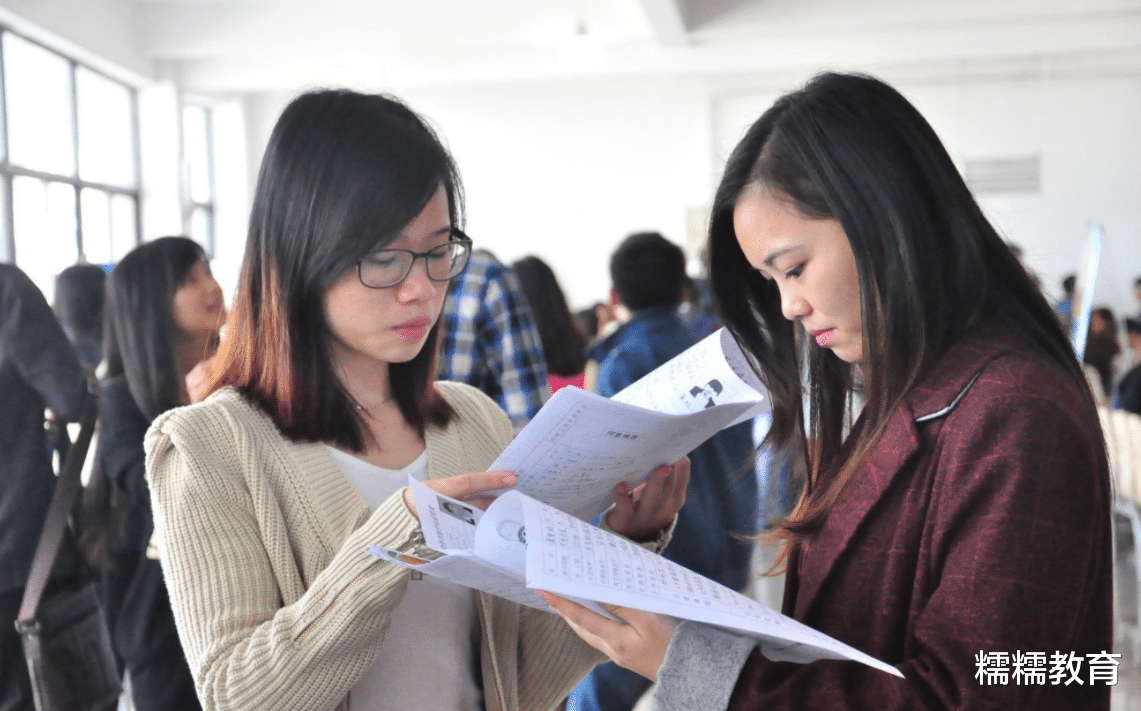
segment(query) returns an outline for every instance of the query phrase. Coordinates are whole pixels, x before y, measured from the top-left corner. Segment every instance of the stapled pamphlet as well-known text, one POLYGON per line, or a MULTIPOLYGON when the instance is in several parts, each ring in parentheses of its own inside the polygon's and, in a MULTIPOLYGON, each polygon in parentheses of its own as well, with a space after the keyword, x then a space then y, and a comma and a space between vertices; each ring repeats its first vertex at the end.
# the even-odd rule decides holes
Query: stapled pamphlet
POLYGON ((549 609, 534 589, 548 590, 610 617, 598 603, 609 603, 701 622, 757 639, 770 660, 804 662, 820 659, 853 660, 897 676, 903 676, 897 669, 629 541, 517 491, 510 491, 498 497, 485 512, 435 491, 414 479, 410 479, 427 546, 443 554, 433 561, 420 560, 394 550, 371 546, 374 556, 538 609, 549 609))

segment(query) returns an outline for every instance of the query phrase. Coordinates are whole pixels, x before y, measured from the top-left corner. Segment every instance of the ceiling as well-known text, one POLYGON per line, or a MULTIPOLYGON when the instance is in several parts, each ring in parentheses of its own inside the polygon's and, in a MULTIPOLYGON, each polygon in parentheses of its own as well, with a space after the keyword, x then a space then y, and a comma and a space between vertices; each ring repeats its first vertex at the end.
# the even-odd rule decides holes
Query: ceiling
POLYGON ((143 77, 175 79, 185 90, 209 95, 287 91, 303 85, 338 84, 398 87, 660 74, 713 77, 794 72, 825 66, 924 72, 1141 72, 1141 0, 401 0, 0 0, 7 10, 94 54, 109 58, 143 77))

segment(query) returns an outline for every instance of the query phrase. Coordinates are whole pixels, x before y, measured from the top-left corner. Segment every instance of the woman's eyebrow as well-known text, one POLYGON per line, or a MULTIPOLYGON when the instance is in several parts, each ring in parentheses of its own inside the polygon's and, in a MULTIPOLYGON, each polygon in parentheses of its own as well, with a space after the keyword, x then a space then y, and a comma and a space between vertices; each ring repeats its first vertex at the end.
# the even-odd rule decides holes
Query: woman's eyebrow
POLYGON ((768 254, 762 264, 770 268, 774 268, 774 261, 781 256, 798 248, 795 246, 789 246, 780 248, 768 254))

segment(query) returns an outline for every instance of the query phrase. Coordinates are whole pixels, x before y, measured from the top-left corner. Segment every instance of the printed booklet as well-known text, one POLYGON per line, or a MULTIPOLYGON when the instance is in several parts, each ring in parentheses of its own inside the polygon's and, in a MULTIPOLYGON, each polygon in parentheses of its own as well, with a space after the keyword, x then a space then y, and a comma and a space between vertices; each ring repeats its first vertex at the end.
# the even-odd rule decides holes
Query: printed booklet
POLYGON ((674 462, 725 427, 750 419, 769 407, 764 390, 747 359, 723 328, 610 399, 573 388, 560 389, 488 469, 514 471, 519 479, 515 488, 501 493, 486 511, 440 494, 414 480, 410 480, 427 545, 442 555, 426 561, 395 550, 372 546, 372 553, 382 559, 542 610, 550 609, 533 589, 546 589, 607 615, 597 603, 609 603, 701 622, 759 639, 768 659, 803 663, 817 659, 851 659, 901 677, 899 670, 589 522, 609 508, 613 487, 622 480, 638 486, 659 464, 674 462))

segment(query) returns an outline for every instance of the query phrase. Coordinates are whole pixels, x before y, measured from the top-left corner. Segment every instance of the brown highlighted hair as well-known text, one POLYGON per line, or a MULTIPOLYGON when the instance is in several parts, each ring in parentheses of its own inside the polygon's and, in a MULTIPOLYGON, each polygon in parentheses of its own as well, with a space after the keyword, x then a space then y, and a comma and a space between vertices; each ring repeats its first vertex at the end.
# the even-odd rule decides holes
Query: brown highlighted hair
MULTIPOLYGON (((241 276, 221 347, 208 372, 208 391, 232 385, 264 410, 286 436, 294 440, 331 442, 356 452, 364 449, 365 425, 354 402, 336 375, 322 296, 338 277, 364 256, 391 242, 421 211, 442 184, 446 191, 452 225, 461 229, 462 188, 451 156, 426 121, 394 97, 343 90, 319 90, 300 95, 284 109, 271 135, 258 177, 241 276)), ((406 421, 421 432, 428 424, 444 426, 455 413, 434 389, 439 323, 435 324, 421 352, 409 362, 389 365, 392 393, 406 421)))

